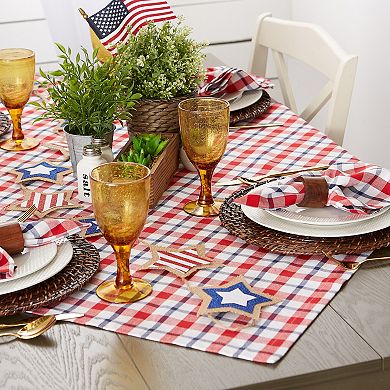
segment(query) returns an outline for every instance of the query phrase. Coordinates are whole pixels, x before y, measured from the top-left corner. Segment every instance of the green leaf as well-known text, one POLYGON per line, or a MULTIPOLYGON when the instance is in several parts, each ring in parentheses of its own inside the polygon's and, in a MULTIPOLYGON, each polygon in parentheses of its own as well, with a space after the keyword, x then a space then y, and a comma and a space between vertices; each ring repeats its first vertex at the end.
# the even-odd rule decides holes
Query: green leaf
POLYGON ((62 53, 67 54, 66 51, 65 47, 59 43, 57 41, 55 44, 62 53))
POLYGON ((63 76, 64 74, 64 72, 60 70, 55 70, 57 71, 52 71, 48 73, 52 76, 58 77, 59 76, 63 76))
POLYGON ((165 140, 161 142, 158 146, 155 152, 155 156, 156 156, 161 153, 166 146, 169 142, 169 140, 165 140))

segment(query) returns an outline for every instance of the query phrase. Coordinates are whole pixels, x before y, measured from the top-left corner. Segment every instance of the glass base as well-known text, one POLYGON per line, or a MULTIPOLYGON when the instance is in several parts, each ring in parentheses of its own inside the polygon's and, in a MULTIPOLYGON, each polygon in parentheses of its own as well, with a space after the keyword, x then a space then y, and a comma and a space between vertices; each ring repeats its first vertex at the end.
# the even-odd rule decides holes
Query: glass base
POLYGON ((109 302, 116 303, 129 303, 138 301, 146 297, 151 294, 152 290, 152 286, 147 282, 141 279, 137 278, 132 278, 133 285, 120 288, 115 287, 115 279, 110 280, 102 283, 97 287, 96 292, 99 298, 109 302))
POLYGON ((16 142, 12 139, 9 139, 5 141, 0 144, 0 148, 5 150, 12 151, 19 151, 28 150, 34 148, 39 145, 40 141, 36 139, 32 138, 25 138, 20 142, 16 142))
POLYGON ((223 202, 223 200, 219 199, 214 199, 214 203, 212 205, 204 206, 198 205, 198 201, 193 201, 186 204, 183 209, 187 213, 194 216, 206 217, 217 216, 219 215, 219 209, 223 202))

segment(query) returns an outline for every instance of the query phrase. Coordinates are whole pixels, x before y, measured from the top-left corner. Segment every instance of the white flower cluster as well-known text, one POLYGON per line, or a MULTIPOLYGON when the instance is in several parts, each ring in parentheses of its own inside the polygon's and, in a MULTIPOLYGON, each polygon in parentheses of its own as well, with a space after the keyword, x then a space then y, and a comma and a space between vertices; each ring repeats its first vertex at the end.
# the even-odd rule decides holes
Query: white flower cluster
POLYGON ((160 28, 152 22, 141 29, 135 37, 130 33, 127 42, 118 48, 118 52, 126 64, 131 64, 131 70, 129 79, 134 86, 134 90, 142 94, 143 98, 156 99, 167 99, 188 94, 196 90, 199 84, 203 81, 205 72, 203 62, 204 56, 200 51, 207 45, 203 43, 198 43, 189 37, 191 32, 190 28, 181 26, 181 19, 176 25, 166 21, 160 28))

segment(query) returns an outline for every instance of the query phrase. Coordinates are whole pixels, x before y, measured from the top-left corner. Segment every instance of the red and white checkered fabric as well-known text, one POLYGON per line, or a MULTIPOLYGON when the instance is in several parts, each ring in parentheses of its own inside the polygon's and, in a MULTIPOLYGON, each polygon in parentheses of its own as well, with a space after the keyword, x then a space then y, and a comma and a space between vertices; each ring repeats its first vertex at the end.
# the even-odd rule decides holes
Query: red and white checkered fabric
POLYGON ((90 225, 88 224, 77 221, 62 219, 49 219, 49 218, 30 222, 20 223, 24 240, 24 245, 26 248, 39 246, 48 244, 49 243, 59 241, 71 235, 80 233, 82 229, 86 228, 90 225))
POLYGON ((244 70, 236 68, 223 66, 213 67, 207 69, 205 82, 200 87, 198 91, 198 96, 208 96, 219 97, 226 93, 233 93, 239 91, 243 92, 263 88, 269 88, 271 85, 269 80, 264 78, 248 74, 244 70))
MULTIPOLYGON (((359 162, 341 162, 333 165, 321 173, 316 173, 315 176, 321 176, 326 179, 329 189, 327 205, 349 212, 356 214, 369 214, 374 211, 390 205, 390 171, 373 165, 369 165, 359 162)), ((303 200, 305 191, 303 182, 295 181, 295 177, 286 177, 275 182, 271 182, 262 186, 257 188, 249 194, 236 199, 234 202, 256 208, 273 209, 283 208, 299 203, 303 200)))
MULTIPOLYGON (((198 218, 187 215, 183 210, 184 203, 197 198, 199 191, 199 179, 195 173, 179 170, 155 209, 151 210, 140 238, 156 245, 178 247, 203 243, 209 256, 223 261, 223 267, 212 269, 202 269, 191 277, 190 284, 201 286, 221 283, 234 276, 243 275, 249 284, 269 294, 274 294, 283 299, 280 303, 264 308, 258 325, 238 331, 227 330, 214 324, 208 317, 196 317, 201 300, 191 293, 179 278, 163 270, 139 270, 134 274, 147 280, 153 285, 153 293, 143 300, 129 305, 110 304, 99 299, 94 292, 98 284, 115 275, 116 265, 112 250, 103 237, 89 239, 101 253, 100 271, 79 291, 72 294, 52 309, 41 309, 40 313, 70 311, 83 313, 84 317, 72 321, 79 323, 137 337, 257 362, 274 363, 283 357, 301 335, 351 276, 352 272, 344 270, 322 256, 288 256, 272 253, 245 242, 222 228, 219 218, 198 218)), ((252 175, 265 174, 272 170, 281 170, 358 160, 294 114, 283 105, 273 103, 265 115, 246 124, 254 124, 264 120, 283 122, 282 126, 255 131, 244 129, 229 133, 228 147, 214 174, 214 180, 232 179, 241 174, 252 175)), ((21 186, 14 182, 14 175, 8 173, 10 168, 17 168, 44 159, 59 159, 59 152, 40 146, 23 153, 13 153, 0 150, 0 203, 5 205, 22 200, 21 186)), ((51 131, 55 123, 48 121, 31 123, 37 115, 34 107, 26 105, 22 120, 26 136, 32 136, 44 142, 59 141, 61 136, 51 131)), ((150 261, 150 253, 144 245, 138 243, 132 251, 131 269, 136 269, 150 261)), ((56 211, 56 217, 67 218, 92 216, 92 208, 87 204, 84 209, 64 209, 56 211)), ((117 152, 128 139, 126 128, 119 128, 115 134, 114 147, 117 152)), ((29 184, 29 188, 41 191, 58 189, 57 185, 40 181, 29 184)), ((230 187, 216 187, 213 191, 216 197, 225 198, 237 189, 230 187)), ((66 175, 62 189, 74 189, 76 195, 77 182, 71 175, 66 175)), ((20 212, 2 210, 2 221, 10 220, 19 216, 20 212)), ((341 260, 353 261, 367 257, 366 253, 360 256, 340 256, 341 260)))
POLYGON ((12 278, 16 267, 13 259, 1 246, 0 249, 0 279, 5 279, 12 278))

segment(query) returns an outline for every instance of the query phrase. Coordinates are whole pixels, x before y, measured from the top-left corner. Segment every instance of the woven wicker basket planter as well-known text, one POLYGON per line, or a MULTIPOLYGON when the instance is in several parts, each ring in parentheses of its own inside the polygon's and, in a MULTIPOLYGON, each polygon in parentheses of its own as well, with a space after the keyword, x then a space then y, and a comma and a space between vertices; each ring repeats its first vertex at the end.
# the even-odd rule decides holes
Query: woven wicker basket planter
POLYGON ((156 132, 163 133, 169 132, 170 133, 179 133, 178 109, 178 105, 181 101, 194 96, 191 94, 189 95, 173 98, 169 100, 163 100, 143 99, 137 104, 134 111, 132 111, 132 117, 127 123, 129 133, 133 132, 152 133, 156 132))
MULTIPOLYGON (((179 145, 180 137, 178 133, 164 133, 162 136, 163 139, 169 139, 170 141, 162 152, 153 163, 151 170, 151 186, 149 207, 154 208, 169 185, 172 178, 178 168, 179 162, 179 145)), ((132 140, 131 142, 132 135, 136 135, 136 133, 132 133, 129 140, 116 157, 115 160, 120 161, 120 157, 123 153, 127 153, 132 147, 132 140)))

